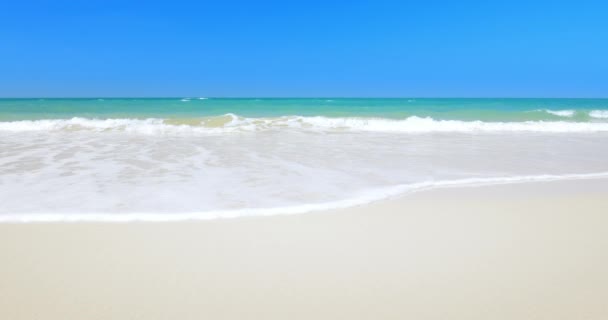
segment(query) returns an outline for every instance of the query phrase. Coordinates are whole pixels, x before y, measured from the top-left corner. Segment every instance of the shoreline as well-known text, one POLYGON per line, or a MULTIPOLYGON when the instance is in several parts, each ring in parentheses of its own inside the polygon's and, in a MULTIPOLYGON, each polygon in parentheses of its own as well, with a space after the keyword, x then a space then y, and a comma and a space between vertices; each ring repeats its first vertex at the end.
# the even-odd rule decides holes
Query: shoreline
POLYGON ((608 178, 499 185, 470 188, 435 189, 368 205, 308 214, 163 223, 0 223, 0 318, 13 319, 201 319, 241 319, 246 318, 289 319, 405 319, 607 319, 608 313, 605 298, 608 293, 608 240, 605 227, 608 223, 608 178))
POLYGON ((64 213, 46 213, 34 214, 30 213, 16 214, 0 214, 0 224, 23 223, 121 223, 144 222, 160 223, 165 222, 189 222, 247 218, 288 215, 295 215, 317 213, 368 206, 409 196, 419 193, 452 188, 475 188, 493 186, 566 181, 608 179, 608 172, 597 172, 595 173, 584 173, 553 175, 549 174, 482 178, 472 178, 434 181, 400 185, 376 190, 363 197, 316 204, 308 204, 286 207, 222 210, 196 213, 88 213, 84 214, 64 213))

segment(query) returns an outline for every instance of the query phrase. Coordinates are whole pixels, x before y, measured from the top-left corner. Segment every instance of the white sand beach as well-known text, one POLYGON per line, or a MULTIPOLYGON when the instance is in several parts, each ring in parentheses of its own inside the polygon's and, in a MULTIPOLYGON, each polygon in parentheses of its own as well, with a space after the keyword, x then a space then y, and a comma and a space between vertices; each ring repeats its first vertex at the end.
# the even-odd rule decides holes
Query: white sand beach
POLYGON ((544 182, 431 190, 350 209, 295 215, 168 223, 0 223, 0 319, 7 319, 409 319, 607 319, 608 312, 608 179, 544 182))

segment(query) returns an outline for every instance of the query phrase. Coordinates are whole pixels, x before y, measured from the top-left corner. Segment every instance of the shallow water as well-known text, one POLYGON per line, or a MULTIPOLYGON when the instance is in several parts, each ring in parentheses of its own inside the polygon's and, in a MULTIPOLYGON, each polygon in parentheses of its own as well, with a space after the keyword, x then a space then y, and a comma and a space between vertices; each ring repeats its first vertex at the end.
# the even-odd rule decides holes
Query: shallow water
MULTIPOLYGON (((170 111, 172 105, 186 101, 162 99, 150 100, 153 106, 128 108, 119 101, 121 111, 130 117, 113 117, 114 113, 100 112, 94 116, 87 102, 80 112, 77 106, 81 100, 68 100, 70 112, 56 110, 61 103, 54 100, 52 108, 40 106, 7 112, 5 100, 0 100, 2 120, 0 125, 0 221, 23 220, 169 220, 181 218, 208 218, 288 212, 299 212, 360 204, 404 192, 448 184, 493 183, 606 175, 608 165, 608 120, 600 117, 602 100, 595 100, 593 106, 569 105, 576 115, 587 111, 585 120, 575 119, 571 113, 556 116, 543 111, 543 120, 512 121, 514 114, 491 121, 475 119, 473 109, 446 110, 442 117, 430 118, 431 110, 400 117, 385 115, 386 110, 398 107, 390 105, 364 116, 356 109, 346 116, 330 116, 331 112, 350 112, 345 109, 316 106, 320 114, 313 114, 305 105, 280 108, 273 108, 280 103, 274 98, 257 117, 231 113, 215 115, 191 114, 170 111), (148 114, 141 109, 159 109, 167 114, 163 117, 158 113, 148 114), (460 114, 451 120, 446 114, 460 114), (163 101, 171 101, 162 108, 163 101)), ((481 114, 517 113, 522 114, 537 112, 534 105, 527 111, 518 103, 515 111, 498 107, 504 100, 489 104, 481 114)), ((542 101, 547 104, 567 106, 569 101, 542 101)), ((222 100, 219 107, 223 113, 230 102, 222 100)), ((371 102, 347 99, 358 106, 371 102)), ((215 99, 197 100, 211 104, 215 99)), ((233 109, 241 111, 242 106, 237 103, 233 109)), ((381 105, 385 100, 372 102, 381 105)))

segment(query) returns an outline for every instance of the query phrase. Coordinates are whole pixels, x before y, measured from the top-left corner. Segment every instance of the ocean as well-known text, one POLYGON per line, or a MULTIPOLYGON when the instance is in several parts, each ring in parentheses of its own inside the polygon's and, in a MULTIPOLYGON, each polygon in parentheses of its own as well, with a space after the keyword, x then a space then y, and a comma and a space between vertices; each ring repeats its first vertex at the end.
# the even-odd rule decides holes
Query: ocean
POLYGON ((179 97, 161 98, 0 99, 0 221, 156 221, 221 218, 257 215, 298 213, 359 205, 429 188, 599 177, 608 177, 608 99, 441 99, 401 98, 397 99, 329 98, 223 98, 179 97))

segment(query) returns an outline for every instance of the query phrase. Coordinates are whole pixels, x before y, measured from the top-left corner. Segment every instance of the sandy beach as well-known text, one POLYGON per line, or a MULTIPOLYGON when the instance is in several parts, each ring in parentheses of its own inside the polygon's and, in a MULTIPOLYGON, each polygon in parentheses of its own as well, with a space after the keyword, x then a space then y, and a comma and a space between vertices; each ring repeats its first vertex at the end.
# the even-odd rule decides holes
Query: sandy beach
POLYGON ((296 215, 169 223, 48 223, 0 224, 0 319, 411 319, 608 319, 608 179, 591 180, 544 182, 431 190, 349 209, 296 215))
POLYGON ((3 1, 0 15, 0 320, 608 320, 608 39, 608 2, 542 1, 266 1, 55 1, 3 1))

